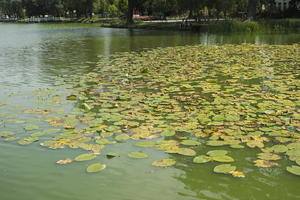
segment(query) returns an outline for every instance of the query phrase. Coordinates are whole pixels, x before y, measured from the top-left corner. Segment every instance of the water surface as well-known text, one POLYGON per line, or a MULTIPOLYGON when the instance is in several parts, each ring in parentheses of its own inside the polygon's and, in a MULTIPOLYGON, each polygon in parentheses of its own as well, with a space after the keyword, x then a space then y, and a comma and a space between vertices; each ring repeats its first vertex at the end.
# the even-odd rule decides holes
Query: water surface
MULTIPOLYGON (((247 175, 245 179, 234 179, 225 175, 215 174, 211 171, 213 164, 199 165, 189 163, 189 167, 186 166, 186 161, 179 156, 171 156, 179 162, 175 168, 159 169, 151 166, 151 162, 165 157, 165 153, 146 148, 145 153, 151 154, 151 159, 133 161, 127 158, 127 152, 139 150, 129 142, 106 148, 103 154, 118 149, 121 154, 121 158, 109 160, 100 156, 98 160, 107 164, 107 169, 97 174, 86 174, 84 170, 88 163, 73 163, 71 167, 58 166, 53 163, 65 157, 74 157, 83 151, 70 149, 56 150, 50 150, 40 147, 37 142, 27 147, 23 147, 13 142, 5 142, 0 139, 0 186, 1 200, 51 200, 55 199, 64 200, 101 200, 105 199, 118 200, 152 200, 156 199, 171 200, 236 200, 241 199, 260 200, 300 199, 299 184, 299 178, 286 172, 280 168, 264 169, 254 168, 252 162, 244 162, 256 154, 259 150, 251 150, 238 152, 234 156, 240 159, 239 167, 243 168, 247 175)), ((90 72, 96 64, 100 55, 108 56, 118 52, 139 51, 149 48, 199 44, 208 45, 236 44, 245 43, 288 44, 299 43, 300 37, 299 33, 279 34, 252 34, 248 35, 234 34, 219 35, 200 33, 145 30, 136 30, 101 28, 94 25, 76 25, 72 24, 62 25, 48 25, 33 24, 29 25, 13 24, 0 24, 0 101, 7 101, 25 108, 34 106, 36 99, 33 95, 33 91, 39 88, 53 88, 57 76, 90 72)), ((22 126, 9 124, 0 128, 22 132, 22 126)), ((0 114, 14 114, 15 106, 5 109, 0 109, 0 114)))

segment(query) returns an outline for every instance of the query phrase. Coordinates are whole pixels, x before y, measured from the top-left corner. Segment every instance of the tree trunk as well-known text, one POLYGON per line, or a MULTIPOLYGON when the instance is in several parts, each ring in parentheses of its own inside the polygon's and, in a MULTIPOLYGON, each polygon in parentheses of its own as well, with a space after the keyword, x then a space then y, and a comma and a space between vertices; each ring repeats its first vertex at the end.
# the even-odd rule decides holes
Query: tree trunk
POLYGON ((256 20, 256 12, 257 4, 257 0, 248 0, 248 19, 251 20, 256 20))
POLYGON ((128 0, 128 5, 127 20, 127 24, 133 24, 133 18, 134 4, 134 0, 128 0))

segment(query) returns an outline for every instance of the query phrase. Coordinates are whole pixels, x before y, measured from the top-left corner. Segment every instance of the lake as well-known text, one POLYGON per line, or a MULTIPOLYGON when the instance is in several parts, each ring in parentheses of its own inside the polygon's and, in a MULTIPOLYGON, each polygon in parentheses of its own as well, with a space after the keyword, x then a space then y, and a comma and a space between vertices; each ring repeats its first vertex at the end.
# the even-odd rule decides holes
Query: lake
MULTIPOLYGON (((143 150, 152 158, 135 160, 128 159, 127 153, 141 150, 134 145, 135 141, 120 142, 113 146, 107 145, 102 154, 118 151, 120 157, 108 159, 104 156, 99 156, 98 161, 106 163, 107 168, 101 172, 94 174, 85 173, 85 169, 89 163, 73 163, 68 166, 61 166, 54 163, 68 157, 73 158, 85 151, 78 149, 66 148, 54 150, 42 147, 38 141, 24 147, 15 141, 5 141, 0 138, 0 186, 1 200, 51 200, 55 199, 64 200, 152 200, 156 199, 169 200, 265 200, 300 199, 299 182, 299 177, 288 173, 282 168, 256 168, 249 160, 258 153, 258 149, 249 149, 234 151, 230 152, 239 162, 239 166, 246 173, 246 177, 235 179, 229 176, 216 174, 210 170, 215 164, 195 165, 189 160, 176 155, 172 157, 178 161, 174 167, 166 168, 159 168, 151 166, 151 162, 164 158, 166 153, 149 148, 143 150)), ((300 33, 250 34, 215 34, 169 31, 115 29, 107 28, 101 28, 96 25, 68 24, 0 24, 0 102, 6 102, 6 106, 0 106, 0 131, 10 131, 15 132, 22 137, 29 133, 23 129, 26 123, 38 124, 42 129, 49 129, 48 125, 43 122, 44 118, 31 117, 30 113, 22 111, 39 108, 41 103, 45 105, 45 98, 50 96, 54 92, 58 95, 68 93, 70 89, 68 79, 74 81, 74 77, 96 71, 95 67, 103 57, 116 57, 123 52, 139 52, 164 47, 172 47, 188 45, 219 46, 244 43, 280 45, 300 43, 300 33), (60 85, 61 78, 65 81, 66 85, 60 85)), ((77 107, 76 103, 61 104, 58 110, 69 111, 77 107)), ((299 75, 299 69, 295 68, 295 73, 299 75)), ((215 149, 208 146, 209 151, 215 149)), ((229 146, 225 149, 230 151, 229 146)))

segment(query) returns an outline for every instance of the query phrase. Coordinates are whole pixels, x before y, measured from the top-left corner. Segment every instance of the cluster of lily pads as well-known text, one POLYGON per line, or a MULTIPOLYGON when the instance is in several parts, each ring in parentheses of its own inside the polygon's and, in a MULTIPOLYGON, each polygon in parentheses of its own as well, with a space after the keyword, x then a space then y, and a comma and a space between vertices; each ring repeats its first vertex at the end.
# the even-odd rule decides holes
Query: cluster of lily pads
MULTIPOLYGON (((23 110, 24 114, 36 116, 56 128, 33 132, 40 127, 30 124, 25 125, 24 129, 31 132, 29 136, 18 138, 14 132, 1 131, 0 135, 6 140, 18 140, 18 144, 25 145, 40 141, 43 136, 49 137, 39 144, 50 149, 71 148, 79 148, 89 152, 72 159, 57 160, 58 165, 95 159, 106 146, 129 140, 136 140, 136 146, 156 148, 170 154, 178 154, 184 156, 190 156, 195 164, 211 162, 230 163, 235 161, 222 147, 228 147, 244 151, 248 148, 256 148, 261 151, 253 161, 254 166, 267 168, 280 166, 276 160, 285 159, 289 166, 285 169, 289 172, 300 176, 300 50, 300 45, 260 45, 242 44, 205 47, 201 46, 187 46, 156 49, 138 52, 121 53, 108 57, 99 57, 99 63, 90 73, 70 76, 62 76, 56 83, 57 87, 65 86, 68 91, 59 93, 59 89, 36 91, 48 94, 46 99, 39 99, 40 108, 23 110), (72 112, 52 108, 71 103, 75 106, 72 112), (199 151, 198 146, 211 146, 217 149, 205 153, 199 151)), ((216 165, 213 171, 217 173, 231 174, 235 177, 245 177, 243 171, 236 171, 236 167, 230 164, 216 165)), ((166 158, 152 163, 153 166, 166 167, 176 165, 176 159, 166 158)), ((86 168, 89 173, 103 170, 107 165, 100 163, 95 163, 86 168)), ((128 153, 130 158, 149 158, 143 151, 128 153)), ((111 153, 107 157, 118 157, 118 154, 111 153)), ((16 119, 15 123, 22 123, 16 119)))

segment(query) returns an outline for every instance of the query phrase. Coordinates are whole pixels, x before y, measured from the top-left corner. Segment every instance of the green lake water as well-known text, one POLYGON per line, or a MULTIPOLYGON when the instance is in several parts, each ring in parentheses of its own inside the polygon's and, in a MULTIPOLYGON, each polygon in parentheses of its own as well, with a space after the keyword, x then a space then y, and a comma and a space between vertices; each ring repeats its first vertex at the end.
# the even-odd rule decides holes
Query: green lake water
MULTIPOLYGON (((64 149, 52 150, 42 147, 36 142, 28 146, 22 146, 14 142, 8 142, 0 139, 0 200, 158 200, 295 200, 300 199, 300 181, 299 176, 292 175, 282 168, 256 168, 250 160, 260 151, 256 149, 239 149, 234 151, 229 148, 225 148, 237 160, 238 166, 246 174, 246 178, 236 178, 226 175, 215 174, 212 169, 215 164, 198 165, 179 155, 169 155, 178 162, 174 167, 166 168, 159 168, 151 166, 152 162, 166 157, 166 153, 149 148, 142 150, 152 157, 148 159, 133 160, 126 157, 129 152, 141 150, 134 145, 133 140, 106 147, 102 153, 119 152, 120 158, 108 159, 104 156, 99 156, 96 160, 107 164, 107 168, 100 173, 92 174, 87 174, 84 169, 92 162, 72 163, 67 166, 55 165, 56 161, 68 157, 72 158, 84 152, 78 149, 64 149)), ((300 43, 300 33, 278 34, 234 34, 230 35, 165 31, 99 28, 95 25, 76 25, 72 24, 62 25, 44 25, 0 24, 0 102, 7 102, 8 106, 0 106, 0 126, 0 130, 17 132, 24 135, 23 124, 1 122, 11 119, 30 120, 43 128, 50 128, 36 118, 31 118, 26 115, 20 117, 18 111, 37 107, 37 101, 41 100, 39 95, 39 88, 44 94, 47 88, 51 89, 56 88, 56 77, 62 76, 66 79, 71 76, 90 72, 102 57, 121 52, 140 51, 160 47, 170 47, 201 44, 205 46, 216 45, 249 43, 258 44, 289 44, 300 43)), ((63 110, 71 110, 74 104, 65 104, 63 110)), ((66 88, 62 87, 58 92, 64 92, 66 88)), ((283 167, 288 163, 280 162, 283 167)))

